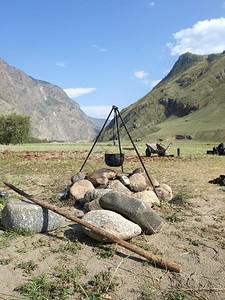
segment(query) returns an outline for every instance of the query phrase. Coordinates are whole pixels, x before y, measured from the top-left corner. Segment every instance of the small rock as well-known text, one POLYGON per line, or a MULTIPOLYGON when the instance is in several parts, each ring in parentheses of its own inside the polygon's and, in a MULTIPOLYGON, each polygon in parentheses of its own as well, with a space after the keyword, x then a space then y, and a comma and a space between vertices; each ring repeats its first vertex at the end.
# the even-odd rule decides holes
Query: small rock
POLYGON ((70 193, 72 197, 76 200, 82 199, 87 191, 93 190, 94 188, 93 184, 89 181, 85 179, 78 181, 74 183, 70 189, 70 193))
POLYGON ((129 178, 125 175, 118 176, 117 174, 117 178, 124 186, 128 186, 130 183, 130 182, 129 178))
POLYGON ((145 177, 142 173, 136 173, 132 174, 129 178, 130 181, 129 188, 132 192, 140 192, 146 189, 147 187, 147 183, 145 177))
POLYGON ((110 189, 111 189, 118 192, 127 194, 131 194, 130 190, 126 187, 118 180, 112 180, 110 181, 109 182, 107 188, 110 189))
POLYGON ((60 215, 51 211, 41 207, 28 200, 16 199, 11 199, 7 201, 7 202, 2 212, 1 221, 5 228, 22 229, 26 229, 30 232, 35 233, 45 232, 54 230, 61 226, 63 222, 63 217, 60 215))
POLYGON ((158 197, 156 195, 154 191, 143 191, 141 192, 135 193, 135 198, 137 198, 146 203, 151 207, 151 206, 156 205, 160 206, 160 201, 158 197))
POLYGON ((145 172, 143 168, 139 167, 140 168, 136 168, 133 172, 133 174, 138 173, 144 174, 143 173, 145 172))
POLYGON ((105 185, 107 184, 109 179, 112 179, 116 177, 116 172, 114 170, 105 168, 102 168, 87 174, 85 178, 91 182, 95 186, 93 187, 97 187, 101 185, 105 185))
POLYGON ((0 191, 0 198, 7 198, 8 197, 8 193, 4 191, 0 191))
MULTIPOLYGON (((90 223, 95 226, 100 228, 108 232, 109 233, 114 235, 121 239, 126 240, 136 236, 141 234, 141 227, 134 223, 126 219, 119 214, 115 212, 107 210, 94 210, 89 212, 82 217, 82 219, 90 223)), ((83 226, 83 230, 85 234, 86 234, 92 238, 101 242, 103 241, 106 242, 112 242, 112 241, 83 226)))
POLYGON ((67 190, 64 190, 58 193, 58 198, 59 200, 63 200, 67 199, 68 192, 67 191, 67 190))
POLYGON ((99 203, 99 199, 101 198, 97 198, 90 202, 88 202, 85 204, 84 204, 83 208, 83 212, 86 213, 93 210, 102 210, 102 208, 99 203))
POLYGON ((154 187, 158 187, 160 184, 159 183, 154 176, 151 175, 149 176, 151 180, 154 187))
POLYGON ((158 214, 153 211, 149 205, 136 198, 123 194, 115 192, 111 192, 106 194, 101 197, 99 201, 100 205, 103 209, 111 210, 117 212, 126 217, 140 226, 144 232, 149 233, 155 233, 161 228, 162 224, 162 220, 158 214))
POLYGON ((61 191, 59 194, 59 200, 66 200, 70 199, 71 194, 70 193, 70 188, 71 188, 73 184, 71 184, 67 186, 65 190, 61 191))
POLYGON ((159 186, 163 188, 170 193, 172 196, 172 190, 170 186, 166 184, 162 184, 159 186))
POLYGON ((159 186, 159 183, 153 175, 149 175, 149 176, 151 180, 151 183, 146 173, 143 168, 140 167, 140 168, 135 169, 132 174, 141 174, 145 177, 147 185, 151 187, 151 190, 153 190, 152 185, 155 187, 159 186))
POLYGON ((91 182, 95 188, 99 187, 100 186, 106 186, 108 183, 108 178, 104 176, 99 176, 94 175, 90 176, 86 176, 85 178, 91 182))
POLYGON ((71 177, 71 180, 72 184, 73 184, 78 181, 83 180, 85 178, 86 174, 85 172, 79 172, 77 173, 71 177))
POLYGON ((172 190, 167 184, 162 184, 158 187, 156 187, 156 191, 158 196, 161 201, 168 201, 172 200, 173 197, 172 190))

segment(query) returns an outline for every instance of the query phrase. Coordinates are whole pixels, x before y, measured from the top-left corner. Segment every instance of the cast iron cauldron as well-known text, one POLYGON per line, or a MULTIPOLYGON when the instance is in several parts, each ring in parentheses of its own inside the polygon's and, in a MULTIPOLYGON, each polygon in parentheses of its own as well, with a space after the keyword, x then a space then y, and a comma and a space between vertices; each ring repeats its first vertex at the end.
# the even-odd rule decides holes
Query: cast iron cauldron
POLYGON ((124 154, 120 153, 115 154, 107 153, 105 155, 105 163, 109 166, 114 167, 121 166, 123 164, 124 160, 124 154))

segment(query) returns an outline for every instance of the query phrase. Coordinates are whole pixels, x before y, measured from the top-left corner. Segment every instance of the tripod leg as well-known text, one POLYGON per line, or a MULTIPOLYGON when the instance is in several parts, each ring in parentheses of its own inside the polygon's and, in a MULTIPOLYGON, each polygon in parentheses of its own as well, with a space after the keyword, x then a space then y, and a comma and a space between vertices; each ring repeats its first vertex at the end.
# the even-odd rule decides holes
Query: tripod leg
MULTIPOLYGON (((118 107, 114 107, 115 118, 117 129, 118 143, 119 145, 120 157, 122 153, 121 147, 121 144, 119 131, 118 120, 118 107)), ((122 173, 123 171, 123 165, 122 163, 121 167, 122 173)))
POLYGON ((118 110, 117 111, 119 116, 127 133, 134 148, 140 161, 145 172, 149 180, 149 182, 150 182, 157 197, 158 197, 157 192, 148 173, 142 160, 134 143, 125 124, 118 110))
POLYGON ((98 136, 97 136, 95 141, 85 160, 80 170, 80 172, 81 172, 87 161, 93 149, 99 138, 101 134, 109 119, 112 112, 115 108, 113 106, 103 126, 102 127, 102 128, 99 133, 98 136))

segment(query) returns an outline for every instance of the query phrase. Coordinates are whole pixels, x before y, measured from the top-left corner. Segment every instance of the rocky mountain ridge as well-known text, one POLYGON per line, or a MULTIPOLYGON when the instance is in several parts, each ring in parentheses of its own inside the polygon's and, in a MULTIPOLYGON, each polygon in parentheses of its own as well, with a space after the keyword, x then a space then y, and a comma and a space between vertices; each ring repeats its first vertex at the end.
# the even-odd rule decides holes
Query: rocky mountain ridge
POLYGON ((66 93, 59 87, 48 82, 32 78, 19 69, 10 66, 0 58, 0 114, 8 115, 14 112, 23 115, 27 115, 31 117, 31 136, 43 139, 63 141, 89 140, 94 138, 100 129, 100 124, 93 119, 86 116, 77 103, 68 97, 66 93))

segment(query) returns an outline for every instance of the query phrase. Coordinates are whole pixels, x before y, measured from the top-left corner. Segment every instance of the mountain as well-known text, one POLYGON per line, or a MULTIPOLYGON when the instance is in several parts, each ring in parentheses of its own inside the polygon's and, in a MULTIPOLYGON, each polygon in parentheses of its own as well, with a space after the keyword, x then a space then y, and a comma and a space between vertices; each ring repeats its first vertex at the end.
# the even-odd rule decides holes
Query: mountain
POLYGON ((14 113, 31 116, 31 136, 43 139, 63 141, 89 140, 94 138, 101 128, 102 122, 87 116, 85 114, 77 103, 68 97, 66 93, 59 87, 44 81, 35 79, 27 75, 21 70, 8 65, 8 64, 0 58, 0 115, 2 114, 7 115, 16 112, 14 113))
MULTIPOLYGON (((225 50, 222 54, 198 55, 187 53, 181 55, 167 76, 151 91, 141 99, 121 111, 120 113, 129 132, 134 139, 140 139, 147 142, 151 141, 164 140, 179 138, 220 141, 225 140, 225 50)), ((112 132, 113 122, 111 122, 106 129, 102 139, 108 139, 112 138, 112 132)), ((127 137, 124 127, 120 122, 120 131, 121 137, 127 137)))

